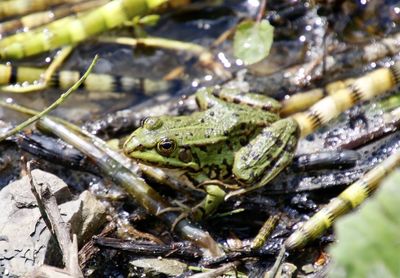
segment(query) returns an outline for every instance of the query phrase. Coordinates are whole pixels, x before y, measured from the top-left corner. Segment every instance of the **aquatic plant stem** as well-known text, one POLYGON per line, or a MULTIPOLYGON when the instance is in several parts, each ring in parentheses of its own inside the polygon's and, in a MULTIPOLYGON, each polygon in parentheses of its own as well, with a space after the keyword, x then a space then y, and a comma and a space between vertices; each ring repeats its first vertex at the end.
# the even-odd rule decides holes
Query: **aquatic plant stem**
POLYGON ((13 135, 17 133, 28 126, 47 114, 56 108, 60 105, 76 90, 77 90, 91 72, 98 59, 98 56, 96 55, 85 73, 71 88, 61 95, 58 99, 45 109, 39 113, 35 115, 30 118, 4 134, 0 136, 0 142, 13 135))

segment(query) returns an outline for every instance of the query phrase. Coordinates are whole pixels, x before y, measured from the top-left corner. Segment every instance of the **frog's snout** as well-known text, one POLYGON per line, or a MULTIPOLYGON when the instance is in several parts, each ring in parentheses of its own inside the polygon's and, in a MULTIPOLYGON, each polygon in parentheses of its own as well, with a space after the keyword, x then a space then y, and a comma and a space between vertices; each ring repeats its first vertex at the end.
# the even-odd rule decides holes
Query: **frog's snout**
POLYGON ((131 153, 135 151, 140 150, 143 146, 140 141, 136 138, 132 136, 125 141, 123 148, 123 151, 125 155, 130 156, 131 153))

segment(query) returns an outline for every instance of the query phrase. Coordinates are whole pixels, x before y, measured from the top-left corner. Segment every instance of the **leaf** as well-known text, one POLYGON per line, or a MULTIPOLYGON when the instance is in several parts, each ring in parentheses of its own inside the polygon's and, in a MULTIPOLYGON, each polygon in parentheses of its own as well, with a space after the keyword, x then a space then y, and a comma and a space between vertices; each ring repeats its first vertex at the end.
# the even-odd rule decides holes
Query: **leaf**
POLYGON ((234 38, 234 42, 233 46, 234 50, 234 55, 248 65, 253 64, 260 61, 268 56, 273 40, 273 31, 274 29, 267 20, 262 20, 261 22, 245 21, 238 25, 234 38))
POLYGON ((400 277, 400 213, 400 171, 397 171, 392 174, 382 183, 381 188, 372 199, 368 200, 358 211, 339 220, 335 226, 336 229, 338 242, 332 246, 330 252, 334 262, 328 277, 400 277))

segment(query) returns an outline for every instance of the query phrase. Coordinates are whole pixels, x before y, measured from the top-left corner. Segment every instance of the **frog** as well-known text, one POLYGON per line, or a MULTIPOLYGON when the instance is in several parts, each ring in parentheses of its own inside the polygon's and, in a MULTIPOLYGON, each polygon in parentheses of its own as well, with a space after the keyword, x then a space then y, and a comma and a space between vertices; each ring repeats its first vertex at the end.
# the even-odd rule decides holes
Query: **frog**
POLYGON ((214 213, 222 202, 233 196, 249 192, 266 185, 286 167, 293 159, 299 136, 299 126, 293 118, 281 118, 279 114, 280 106, 279 102, 265 95, 245 92, 231 88, 208 87, 200 89, 195 93, 195 99, 199 110, 188 115, 147 117, 142 122, 139 128, 132 132, 123 145, 123 150, 125 155, 142 163, 163 168, 181 169, 187 177, 198 184, 203 184, 206 192, 206 197, 195 209, 194 218, 199 219, 214 213))

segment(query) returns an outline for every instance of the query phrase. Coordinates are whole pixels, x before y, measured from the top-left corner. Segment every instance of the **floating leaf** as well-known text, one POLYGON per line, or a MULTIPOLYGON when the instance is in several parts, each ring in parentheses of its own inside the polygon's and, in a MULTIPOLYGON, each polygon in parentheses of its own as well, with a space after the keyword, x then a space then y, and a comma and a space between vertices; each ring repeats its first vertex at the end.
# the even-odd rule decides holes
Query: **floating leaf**
POLYGON ((329 275, 329 277, 400 277, 400 212, 400 172, 398 171, 390 175, 383 183, 381 188, 373 198, 371 199, 356 212, 339 220, 335 226, 337 234, 338 243, 332 246, 331 253, 334 263, 329 275))
POLYGON ((273 40, 273 28, 267 20, 262 20, 261 22, 245 21, 238 25, 234 38, 234 53, 236 57, 242 60, 246 64, 252 64, 260 61, 268 56, 273 40))

